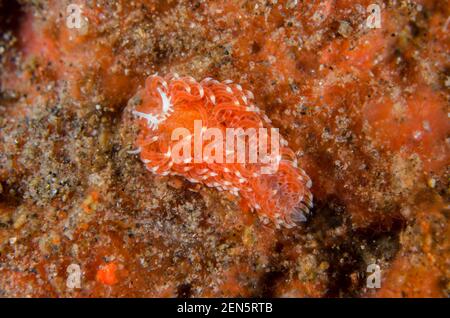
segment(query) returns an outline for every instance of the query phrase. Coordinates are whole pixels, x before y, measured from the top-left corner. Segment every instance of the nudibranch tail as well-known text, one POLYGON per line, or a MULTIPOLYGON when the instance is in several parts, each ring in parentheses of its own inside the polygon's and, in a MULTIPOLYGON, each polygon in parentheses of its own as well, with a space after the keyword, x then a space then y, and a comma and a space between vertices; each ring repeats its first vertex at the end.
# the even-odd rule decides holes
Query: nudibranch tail
POLYGON ((312 195, 310 191, 311 181, 304 171, 299 167, 295 153, 289 148, 286 140, 282 138, 271 124, 270 119, 254 103, 254 94, 231 81, 220 82, 211 78, 206 78, 200 82, 189 76, 183 77, 174 74, 163 77, 152 75, 145 81, 145 87, 138 92, 141 102, 133 112, 139 122, 140 130, 136 143, 140 157, 148 170, 155 174, 184 176, 191 183, 200 183, 241 197, 263 219, 272 220, 275 224, 290 227, 305 220, 313 203, 312 195), (271 149, 268 153, 264 147, 271 149), (242 147, 241 141, 244 145, 244 153, 242 147), (229 133, 232 141, 230 144, 229 133))

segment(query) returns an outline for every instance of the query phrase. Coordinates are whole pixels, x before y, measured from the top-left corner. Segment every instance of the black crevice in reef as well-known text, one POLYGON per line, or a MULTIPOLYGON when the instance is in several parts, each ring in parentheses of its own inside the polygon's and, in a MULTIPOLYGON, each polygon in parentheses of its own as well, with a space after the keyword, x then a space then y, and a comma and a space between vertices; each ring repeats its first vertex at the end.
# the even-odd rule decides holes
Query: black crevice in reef
POLYGON ((180 298, 187 298, 191 297, 192 291, 191 293, 192 286, 189 284, 182 284, 178 286, 177 291, 177 297, 180 298))
POLYGON ((314 217, 310 221, 308 232, 313 233, 322 248, 323 260, 327 261, 329 266, 326 272, 328 276, 328 283, 326 297, 355 297, 359 296, 360 290, 365 287, 367 276, 367 257, 387 261, 392 260, 396 254, 400 246, 399 239, 400 232, 404 229, 405 225, 402 219, 394 220, 388 231, 386 231, 384 226, 378 226, 374 225, 364 229, 353 230, 351 220, 344 206, 337 197, 331 197, 323 202, 317 202, 314 211, 314 217), (346 232, 337 237, 331 237, 326 233, 330 233, 341 226, 346 232))
POLYGON ((4 34, 6 30, 7 31, 12 31, 13 33, 17 32, 22 19, 24 14, 24 10, 17 0, 0 0, 0 30, 1 30, 0 34, 4 34))
POLYGON ((259 295, 256 295, 256 297, 269 298, 274 296, 275 288, 277 282, 284 276, 282 271, 271 271, 264 275, 263 276, 259 283, 260 284, 259 289, 259 295))

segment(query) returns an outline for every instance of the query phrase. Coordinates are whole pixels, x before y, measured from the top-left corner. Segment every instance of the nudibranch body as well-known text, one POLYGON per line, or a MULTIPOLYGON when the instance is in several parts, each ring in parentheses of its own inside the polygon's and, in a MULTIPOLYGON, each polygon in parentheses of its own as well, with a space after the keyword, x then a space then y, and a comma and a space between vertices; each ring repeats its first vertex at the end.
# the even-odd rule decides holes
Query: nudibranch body
POLYGON ((154 75, 147 78, 144 88, 139 91, 136 97, 140 101, 133 112, 139 122, 140 131, 136 141, 141 160, 152 173, 160 175, 176 175, 181 176, 194 183, 198 183, 237 195, 265 221, 271 220, 277 225, 289 227, 306 220, 306 216, 312 206, 311 181, 304 171, 299 168, 295 153, 288 147, 286 142, 272 125, 269 119, 253 102, 254 97, 251 92, 230 81, 220 82, 209 77, 199 82, 191 77, 180 77, 175 74, 164 77, 154 75))

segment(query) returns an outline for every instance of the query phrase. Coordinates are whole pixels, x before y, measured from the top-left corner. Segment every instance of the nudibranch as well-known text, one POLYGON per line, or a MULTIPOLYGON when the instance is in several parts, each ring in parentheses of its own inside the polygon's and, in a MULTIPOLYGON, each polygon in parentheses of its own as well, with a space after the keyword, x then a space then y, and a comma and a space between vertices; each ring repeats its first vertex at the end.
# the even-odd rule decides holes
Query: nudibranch
POLYGON ((137 150, 130 152, 138 154, 148 170, 157 175, 174 175, 181 176, 193 183, 199 183, 240 196, 243 203, 257 214, 264 223, 271 221, 277 226, 291 227, 298 223, 306 221, 306 217, 313 204, 310 190, 311 180, 299 166, 295 153, 288 146, 287 141, 278 135, 278 129, 273 127, 269 118, 253 103, 254 99, 252 92, 229 80, 220 82, 211 78, 206 78, 199 82, 190 76, 183 77, 173 74, 162 77, 156 74, 146 78, 145 87, 140 89, 133 100, 137 101, 133 111, 139 126, 139 132, 136 142, 137 150))

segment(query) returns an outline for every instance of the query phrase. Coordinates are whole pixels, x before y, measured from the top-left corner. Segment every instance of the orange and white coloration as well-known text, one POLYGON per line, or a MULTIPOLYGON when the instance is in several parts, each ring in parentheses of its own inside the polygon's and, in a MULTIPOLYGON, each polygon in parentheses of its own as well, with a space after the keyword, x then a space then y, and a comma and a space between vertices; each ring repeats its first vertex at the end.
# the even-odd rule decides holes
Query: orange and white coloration
MULTIPOLYGON (((201 134, 211 128, 217 129, 225 134, 231 128, 253 129, 257 130, 263 128, 274 130, 268 117, 252 103, 254 98, 252 93, 229 81, 220 82, 210 78, 198 82, 191 77, 180 77, 176 74, 163 77, 154 75, 147 78, 144 88, 139 91, 133 100, 139 100, 133 113, 139 122, 140 131, 136 141, 137 150, 133 153, 139 153, 141 159, 149 171, 158 175, 175 175, 182 176, 192 183, 199 183, 240 196, 246 205, 256 211, 264 222, 271 220, 277 225, 289 227, 306 220, 306 216, 312 206, 311 181, 304 171, 300 169, 294 152, 287 147, 287 141, 281 138, 279 152, 274 159, 278 167, 270 173, 263 173, 264 169, 273 163, 273 153, 267 162, 242 162, 228 161, 229 156, 234 156, 235 148, 227 148, 225 144, 227 161, 221 162, 213 162, 206 160, 193 160, 195 155, 193 150, 183 161, 175 160, 173 154, 175 148, 179 149, 180 144, 192 146, 188 149, 194 149, 198 141, 194 135, 195 125, 201 121, 201 134), (188 135, 174 141, 173 132, 180 127, 187 129, 188 135)), ((201 144, 205 149, 217 140, 212 138, 208 141, 200 140, 201 144)), ((248 150, 258 152, 261 150, 253 148, 248 150)), ((272 137, 273 132, 266 135, 272 137)), ((270 139, 269 146, 274 142, 270 139)))

